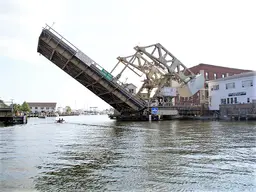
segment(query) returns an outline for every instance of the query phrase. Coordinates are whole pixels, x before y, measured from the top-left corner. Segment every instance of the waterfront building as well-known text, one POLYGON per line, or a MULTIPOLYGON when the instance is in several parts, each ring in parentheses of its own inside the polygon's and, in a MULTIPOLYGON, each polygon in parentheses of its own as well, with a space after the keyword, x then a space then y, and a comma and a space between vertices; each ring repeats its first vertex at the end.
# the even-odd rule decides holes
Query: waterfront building
POLYGON ((30 105, 31 113, 51 113, 55 112, 57 103, 55 102, 28 102, 29 107, 30 105))
POLYGON ((127 91, 128 91, 133 94, 136 94, 136 88, 137 88, 134 84, 130 83, 129 84, 125 84, 123 85, 127 91))
POLYGON ((214 80, 208 82, 209 100, 209 109, 212 110, 219 110, 219 106, 221 105, 230 104, 239 104, 252 103, 256 103, 256 71, 251 72, 243 73, 223 78, 214 80))
POLYGON ((206 82, 213 80, 221 79, 237 74, 239 74, 247 72, 251 72, 251 70, 239 69, 213 65, 200 63, 202 64, 200 64, 189 68, 194 74, 204 74, 205 80, 206 81, 204 90, 202 89, 192 96, 190 97, 179 97, 179 96, 175 98, 175 103, 178 105, 195 105, 208 104, 209 98, 208 99, 209 94, 208 89, 208 83, 206 82))
POLYGON ((64 112, 64 108, 62 107, 58 107, 57 110, 58 113, 61 114, 64 112))

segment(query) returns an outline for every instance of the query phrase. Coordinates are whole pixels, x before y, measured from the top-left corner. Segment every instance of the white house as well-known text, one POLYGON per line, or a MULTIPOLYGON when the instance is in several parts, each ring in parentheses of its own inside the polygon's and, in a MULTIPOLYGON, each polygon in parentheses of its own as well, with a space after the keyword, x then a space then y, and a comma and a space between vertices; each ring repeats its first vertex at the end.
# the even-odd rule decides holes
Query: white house
POLYGON ((230 104, 245 103, 249 103, 256 102, 256 71, 252 71, 254 72, 241 73, 241 74, 234 75, 224 78, 222 78, 214 80, 208 82, 209 96, 209 109, 212 110, 219 110, 219 105, 222 104, 230 104))
POLYGON ((61 113, 65 112, 64 111, 63 107, 58 107, 57 110, 57 112, 61 114, 61 113))
POLYGON ((30 105, 31 113, 39 113, 43 112, 48 113, 55 112, 56 108, 56 104, 58 103, 54 103, 38 102, 28 102, 29 107, 30 105))
POLYGON ((134 94, 136 94, 136 88, 137 88, 134 84, 130 83, 128 84, 124 84, 125 89, 131 93, 134 94))

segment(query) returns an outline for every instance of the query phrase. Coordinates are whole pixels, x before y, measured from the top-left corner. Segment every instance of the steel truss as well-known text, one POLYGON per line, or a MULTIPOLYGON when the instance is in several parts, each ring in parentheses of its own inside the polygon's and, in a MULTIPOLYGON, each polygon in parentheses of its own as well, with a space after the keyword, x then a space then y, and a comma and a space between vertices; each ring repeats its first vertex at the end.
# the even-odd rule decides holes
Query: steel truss
POLYGON ((137 46, 133 48, 136 50, 135 54, 125 57, 118 57, 118 62, 111 72, 112 73, 117 67, 120 63, 125 64, 123 68, 115 78, 119 79, 124 71, 128 68, 141 78, 144 73, 146 77, 143 84, 137 93, 138 96, 146 88, 149 99, 152 89, 156 87, 156 91, 153 98, 157 97, 159 93, 163 86, 172 86, 172 81, 176 81, 181 86, 185 85, 188 81, 195 77, 195 74, 184 65, 178 59, 159 43, 143 47, 137 46))

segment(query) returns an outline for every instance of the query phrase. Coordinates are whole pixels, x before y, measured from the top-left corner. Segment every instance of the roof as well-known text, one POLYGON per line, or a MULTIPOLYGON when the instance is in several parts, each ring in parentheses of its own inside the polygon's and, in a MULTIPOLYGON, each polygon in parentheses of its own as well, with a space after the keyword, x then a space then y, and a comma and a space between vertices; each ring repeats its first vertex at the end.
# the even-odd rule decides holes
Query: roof
POLYGON ((3 102, 5 101, 0 100, 0 108, 9 108, 11 107, 7 105, 3 102))
POLYGON ((134 84, 130 83, 128 83, 124 84, 125 87, 130 86, 135 86, 133 87, 137 88, 134 84))
POLYGON ((256 76, 256 71, 253 71, 249 72, 237 74, 223 78, 221 78, 214 80, 208 81, 208 83, 215 82, 225 81, 228 80, 241 78, 243 77, 247 77, 256 76))
POLYGON ((200 64, 190 67, 189 69, 197 67, 198 67, 202 66, 200 67, 206 66, 220 68, 230 69, 234 70, 238 70, 246 72, 250 72, 254 70, 241 69, 228 67, 215 65, 209 64, 200 63, 200 64))
POLYGON ((57 103, 55 102, 27 102, 30 107, 51 107, 56 108, 57 103))

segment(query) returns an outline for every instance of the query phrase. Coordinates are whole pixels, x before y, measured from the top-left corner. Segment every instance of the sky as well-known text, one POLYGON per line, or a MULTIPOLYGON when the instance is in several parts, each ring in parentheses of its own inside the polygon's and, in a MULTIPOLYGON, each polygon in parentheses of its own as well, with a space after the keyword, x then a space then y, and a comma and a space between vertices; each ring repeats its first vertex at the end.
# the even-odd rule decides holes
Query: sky
POLYGON ((64 107, 68 105, 72 108, 83 108, 96 107, 107 110, 110 106, 48 60, 37 52, 38 37, 46 23, 50 25, 72 43, 99 64, 109 71, 116 65, 118 56, 127 56, 135 53, 133 48, 138 45, 143 46, 160 43, 189 68, 200 63, 204 63, 229 67, 256 70, 256 59, 255 55, 256 45, 256 27, 255 23, 256 13, 256 2, 252 0, 216 0, 212 1, 198 0, 115 0, 28 0, 0 0, 0 99, 7 100, 14 99, 15 103, 30 102, 57 102, 57 106, 64 107))

